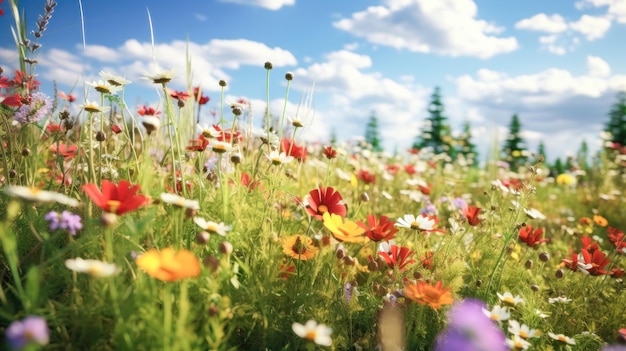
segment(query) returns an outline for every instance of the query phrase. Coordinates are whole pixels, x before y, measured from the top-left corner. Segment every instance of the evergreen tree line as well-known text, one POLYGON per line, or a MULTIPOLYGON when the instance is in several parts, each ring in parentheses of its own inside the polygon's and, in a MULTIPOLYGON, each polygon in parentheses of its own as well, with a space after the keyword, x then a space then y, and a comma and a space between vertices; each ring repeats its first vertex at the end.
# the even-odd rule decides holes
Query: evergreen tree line
MULTIPOLYGON (((471 125, 467 120, 463 123, 461 132, 457 137, 453 136, 445 115, 440 88, 436 87, 431 96, 427 111, 429 115, 426 119, 421 133, 417 135, 412 145, 412 149, 419 149, 429 148, 436 154, 446 153, 453 160, 461 157, 470 165, 477 165, 478 154, 476 150, 476 145, 472 143, 471 125)), ((544 142, 540 141, 536 154, 530 152, 522 136, 522 126, 518 115, 513 113, 508 129, 508 133, 502 144, 500 159, 508 163, 511 169, 515 170, 532 162, 546 159, 546 154, 544 142)), ((622 92, 617 95, 617 100, 611 108, 609 114, 609 119, 605 126, 605 131, 613 147, 626 155, 626 92, 622 92)), ((583 139, 576 155, 570 156, 563 160, 559 157, 549 166, 552 171, 558 174, 577 169, 587 170, 589 158, 587 142, 583 139)), ((378 128, 378 118, 373 110, 366 127, 365 140, 374 150, 379 152, 383 150, 378 128)))

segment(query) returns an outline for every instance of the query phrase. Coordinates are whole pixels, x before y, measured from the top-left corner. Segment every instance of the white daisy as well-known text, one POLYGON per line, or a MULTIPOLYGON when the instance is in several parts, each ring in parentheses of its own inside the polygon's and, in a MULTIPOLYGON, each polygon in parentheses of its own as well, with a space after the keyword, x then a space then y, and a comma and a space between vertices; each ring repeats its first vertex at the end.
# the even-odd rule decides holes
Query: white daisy
POLYGON ((518 295, 514 297, 510 292, 506 292, 503 294, 497 293, 497 295, 502 302, 506 305, 511 306, 516 306, 516 305, 524 303, 524 300, 518 295))
POLYGON ((552 339, 557 340, 564 343, 571 345, 576 345, 576 341, 574 339, 564 335, 565 334, 555 334, 551 332, 548 332, 548 334, 552 339))
POLYGON ((294 157, 290 156, 287 156, 285 152, 272 151, 268 156, 266 153, 266 157, 271 161, 273 165, 279 165, 288 163, 294 160, 294 157))
POLYGON ((496 321, 501 321, 508 320, 510 317, 510 312, 508 308, 509 307, 504 307, 497 305, 495 306, 494 306, 492 310, 488 310, 484 308, 482 308, 483 313, 488 317, 493 320, 496 321))
POLYGON ((411 214, 407 214, 403 217, 399 217, 396 222, 394 226, 398 227, 416 230, 432 231, 437 222, 434 217, 421 215, 415 216, 411 214))
POLYGON ((534 337, 538 337, 542 334, 540 331, 535 329, 531 329, 525 324, 521 324, 515 320, 509 320, 509 326, 508 331, 512 334, 520 337, 526 339, 534 337))
POLYGON ((79 205, 79 201, 73 198, 71 198, 63 194, 49 191, 39 190, 41 189, 22 186, 7 186, 5 189, 5 193, 10 196, 18 198, 27 201, 41 203, 50 203, 54 202, 72 207, 76 207, 79 205))
POLYGON ((121 88, 118 86, 114 86, 102 80, 98 80, 98 81, 89 82, 85 82, 85 85, 86 84, 93 87, 96 91, 102 94, 114 94, 118 92, 121 88))
POLYGON ((95 113, 105 113, 109 111, 110 107, 106 106, 100 107, 97 102, 91 102, 87 100, 86 100, 84 104, 78 106, 88 112, 95 113))
POLYGON ((112 86, 118 87, 119 86, 123 86, 132 83, 131 81, 127 80, 123 77, 119 76, 116 76, 107 72, 101 71, 100 70, 99 75, 99 76, 112 86))
POLYGON ((82 273, 86 273, 94 277, 108 277, 113 275, 119 272, 119 268, 114 264, 91 259, 74 258, 76 259, 69 259, 65 261, 65 266, 69 269, 76 272, 82 273))
POLYGON ((195 210, 200 210, 199 200, 190 200, 175 194, 167 193, 161 193, 160 198, 165 203, 174 205, 178 207, 195 210))
POLYGON ((194 223, 204 230, 208 232, 213 234, 217 234, 221 236, 226 236, 227 232, 231 230, 233 226, 226 226, 223 222, 219 223, 211 221, 208 221, 200 217, 194 217, 194 223))
POLYGON ((551 304, 559 303, 563 303, 563 304, 571 302, 572 300, 564 296, 560 296, 560 297, 553 298, 549 298, 548 301, 551 304))
POLYGON ((147 73, 144 73, 144 78, 150 80, 152 80, 154 84, 164 84, 169 82, 173 79, 175 75, 175 71, 173 70, 169 70, 167 71, 163 71, 151 74, 147 73))
POLYGON ((330 336, 332 332, 331 328, 323 324, 317 324, 317 322, 313 320, 308 320, 305 325, 298 323, 293 323, 292 328, 295 334, 305 339, 313 342, 318 345, 325 346, 331 346, 332 340, 330 336))
POLYGON ((508 347, 512 350, 527 350, 531 345, 531 343, 527 341, 523 338, 518 335, 513 334, 511 338, 510 339, 506 339, 505 341, 508 347))

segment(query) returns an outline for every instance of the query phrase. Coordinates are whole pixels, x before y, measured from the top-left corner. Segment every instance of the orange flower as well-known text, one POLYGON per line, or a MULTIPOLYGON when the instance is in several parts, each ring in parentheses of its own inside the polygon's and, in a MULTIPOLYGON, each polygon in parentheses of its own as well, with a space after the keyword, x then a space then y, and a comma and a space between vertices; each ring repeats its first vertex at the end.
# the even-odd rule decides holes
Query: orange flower
POLYGON ((286 255, 291 257, 295 259, 306 260, 310 259, 316 256, 319 250, 314 244, 313 240, 311 238, 300 235, 295 235, 285 239, 283 245, 283 251, 286 255))
POLYGON ((413 301, 424 305, 428 305, 434 309, 439 309, 442 305, 451 304, 454 302, 449 288, 443 288, 443 283, 439 280, 434 286, 422 281, 418 281, 416 284, 412 284, 405 287, 405 295, 413 301))
POLYGON ((595 224, 601 227, 606 227, 608 224, 608 222, 606 218, 602 216, 598 215, 594 215, 593 218, 595 224))
POLYGON ((169 247, 162 250, 160 252, 155 249, 151 249, 140 256, 136 259, 137 266, 145 271, 149 275, 157 279, 168 282, 173 282, 181 279, 200 276, 201 272, 200 260, 190 251, 183 249, 177 252, 173 248, 169 247))
POLYGON ((369 239, 364 234, 365 230, 356 223, 349 220, 343 221, 342 217, 334 213, 324 212, 323 215, 323 225, 332 233, 336 240, 346 242, 358 243, 367 241, 369 239))

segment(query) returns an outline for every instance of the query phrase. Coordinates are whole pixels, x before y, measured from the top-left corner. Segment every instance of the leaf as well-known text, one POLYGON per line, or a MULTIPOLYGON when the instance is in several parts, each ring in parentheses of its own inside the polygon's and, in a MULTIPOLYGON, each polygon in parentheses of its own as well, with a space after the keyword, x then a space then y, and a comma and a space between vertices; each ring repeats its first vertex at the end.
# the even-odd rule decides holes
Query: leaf
POLYGON ((25 293, 30 303, 30 307, 38 305, 40 290, 40 284, 41 286, 40 277, 40 269, 36 266, 32 266, 28 271, 26 275, 25 288, 25 293))

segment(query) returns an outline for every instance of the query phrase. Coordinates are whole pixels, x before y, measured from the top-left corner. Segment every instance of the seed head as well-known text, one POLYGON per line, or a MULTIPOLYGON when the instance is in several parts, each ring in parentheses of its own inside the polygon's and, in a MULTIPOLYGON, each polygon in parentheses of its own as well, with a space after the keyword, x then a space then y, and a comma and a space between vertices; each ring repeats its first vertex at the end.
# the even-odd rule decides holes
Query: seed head
POLYGON ((267 70, 271 70, 273 68, 273 64, 269 61, 267 61, 266 63, 265 61, 264 68, 267 70))
POLYGON ((220 79, 219 84, 221 87, 225 87, 227 86, 227 82, 225 80, 221 80, 220 79))
POLYGON ((285 74, 285 78, 288 82, 289 81, 293 80, 293 74, 292 72, 288 72, 285 74))

